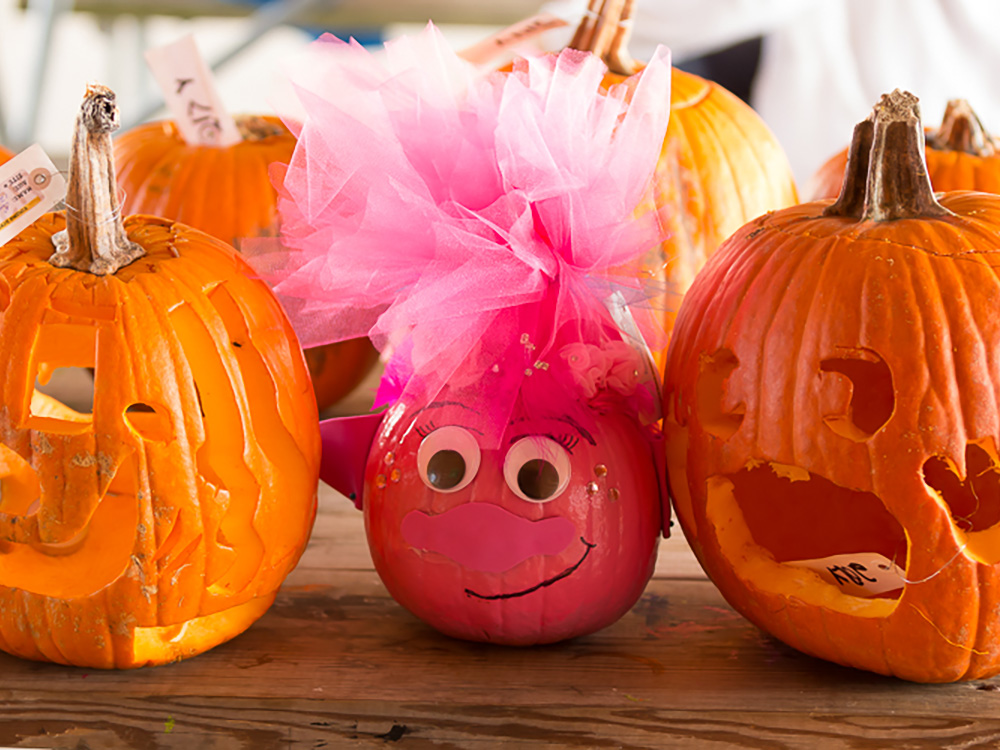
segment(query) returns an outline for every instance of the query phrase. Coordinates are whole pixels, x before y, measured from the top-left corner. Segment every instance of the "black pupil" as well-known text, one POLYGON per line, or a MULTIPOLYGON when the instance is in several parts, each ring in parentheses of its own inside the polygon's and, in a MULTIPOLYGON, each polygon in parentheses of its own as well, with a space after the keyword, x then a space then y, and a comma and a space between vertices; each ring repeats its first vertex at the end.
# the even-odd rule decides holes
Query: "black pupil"
POLYGON ((559 484, 559 475, 557 470, 550 462, 540 459, 533 459, 523 464, 518 473, 517 480, 519 488, 526 497, 535 500, 544 500, 555 494, 559 484))
POLYGON ((428 463, 427 470, 428 480, 433 487, 443 490, 451 489, 459 484, 465 475, 466 465, 462 456, 459 452, 452 450, 440 450, 433 454, 428 463))

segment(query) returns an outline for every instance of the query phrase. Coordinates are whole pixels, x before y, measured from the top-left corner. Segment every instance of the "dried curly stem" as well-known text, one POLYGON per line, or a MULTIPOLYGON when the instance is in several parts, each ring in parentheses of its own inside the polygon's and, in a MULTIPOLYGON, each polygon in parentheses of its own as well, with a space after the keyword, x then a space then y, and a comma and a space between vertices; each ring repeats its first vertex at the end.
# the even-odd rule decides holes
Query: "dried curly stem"
POLYGON ((104 86, 89 84, 77 119, 70 159, 65 230, 53 236, 55 251, 49 260, 54 266, 67 267, 99 275, 111 274, 144 255, 144 249, 129 240, 123 227, 115 175, 111 134, 120 126, 114 92, 104 86))
POLYGON ((624 75, 633 75, 639 66, 626 50, 631 32, 635 0, 590 0, 589 8, 583 17, 568 48, 591 52, 601 58, 612 72, 624 75))
POLYGON ((924 150, 924 139, 917 98, 910 93, 897 90, 882 97, 867 120, 856 125, 850 149, 841 192, 836 201, 824 210, 824 215, 850 217, 860 220, 884 221, 907 218, 953 215, 936 201, 927 172, 924 150))
POLYGON ((927 144, 936 149, 965 152, 980 157, 994 156, 1000 148, 1000 143, 986 131, 979 118, 965 99, 956 99, 948 102, 941 126, 936 132, 927 133, 927 144))

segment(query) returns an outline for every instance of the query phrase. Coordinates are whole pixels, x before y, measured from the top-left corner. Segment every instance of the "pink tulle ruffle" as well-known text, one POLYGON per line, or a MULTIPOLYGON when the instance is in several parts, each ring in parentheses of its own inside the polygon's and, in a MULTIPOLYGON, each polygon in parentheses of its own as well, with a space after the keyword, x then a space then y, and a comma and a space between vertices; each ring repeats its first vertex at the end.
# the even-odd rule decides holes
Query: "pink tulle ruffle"
MULTIPOLYGON (((254 257, 255 266, 275 284, 306 347, 366 334, 391 356, 378 400, 435 398, 444 389, 475 388, 501 424, 510 413, 514 399, 531 377, 564 378, 557 389, 571 398, 581 376, 558 351, 576 343, 598 348, 621 339, 597 290, 640 286, 634 278, 608 279, 608 269, 626 266, 662 238, 654 215, 635 221, 631 214, 646 189, 660 151, 669 113, 669 54, 661 49, 641 74, 605 93, 599 92, 605 66, 591 54, 572 51, 520 60, 512 73, 481 73, 454 54, 435 27, 429 26, 421 35, 390 42, 382 56, 327 35, 313 44, 292 78, 304 114, 292 163, 273 172, 281 195, 282 251, 254 257)), ((597 378, 603 383, 614 377, 610 365, 597 378)))

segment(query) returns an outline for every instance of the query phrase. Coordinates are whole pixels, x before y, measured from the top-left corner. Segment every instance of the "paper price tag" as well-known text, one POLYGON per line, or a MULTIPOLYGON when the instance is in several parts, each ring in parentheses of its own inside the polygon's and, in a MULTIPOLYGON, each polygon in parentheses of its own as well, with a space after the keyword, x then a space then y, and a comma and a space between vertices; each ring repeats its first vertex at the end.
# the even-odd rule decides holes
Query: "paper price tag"
POLYGON ((66 195, 67 186, 66 179, 58 171, 41 146, 34 144, 0 167, 0 246, 4 245, 19 234, 45 213, 53 209, 66 195))
POLYGON ((512 25, 490 36, 460 52, 459 56, 472 63, 478 65, 486 64, 521 44, 546 32, 567 25, 566 21, 552 14, 543 13, 528 18, 512 25))
POLYGON ((889 559, 877 553, 844 554, 809 560, 790 561, 785 564, 809 568, 815 571, 826 581, 840 588, 843 592, 854 596, 871 597, 902 588, 905 583, 905 571, 889 559))
POLYGON ((193 145, 231 146, 241 141, 242 137, 234 119, 225 108, 215 86, 211 71, 200 54, 193 36, 189 34, 170 44, 147 50, 145 56, 148 65, 163 94, 166 104, 186 142, 193 145))

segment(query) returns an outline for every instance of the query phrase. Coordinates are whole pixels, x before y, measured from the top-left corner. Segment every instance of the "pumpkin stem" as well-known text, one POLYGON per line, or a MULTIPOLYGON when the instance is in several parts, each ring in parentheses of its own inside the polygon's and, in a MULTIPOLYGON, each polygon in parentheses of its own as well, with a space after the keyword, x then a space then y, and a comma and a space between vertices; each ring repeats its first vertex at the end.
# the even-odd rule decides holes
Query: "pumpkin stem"
POLYGON ((600 57, 611 72, 626 76, 634 74, 639 66, 628 52, 627 46, 631 33, 635 0, 590 0, 589 6, 576 30, 568 48, 590 52, 600 57))
POLYGON ((935 149, 965 152, 980 157, 989 157, 997 153, 999 144, 984 128, 979 118, 966 100, 956 99, 948 102, 940 128, 935 132, 927 133, 927 144, 935 149))
POLYGON ((234 119, 244 141, 256 141, 283 134, 285 131, 279 126, 258 115, 237 115, 234 119))
POLYGON ((76 123, 70 159, 65 230, 52 236, 55 251, 48 261, 57 267, 67 267, 99 275, 112 274, 143 255, 145 250, 128 239, 122 221, 114 166, 111 133, 119 127, 118 112, 113 91, 99 84, 89 84, 76 123))
POLYGON ((924 148, 924 139, 917 96, 897 90, 882 97, 866 120, 856 126, 850 149, 841 192, 836 201, 824 210, 823 215, 849 217, 864 221, 887 221, 895 219, 954 215, 936 201, 927 172, 924 148))

